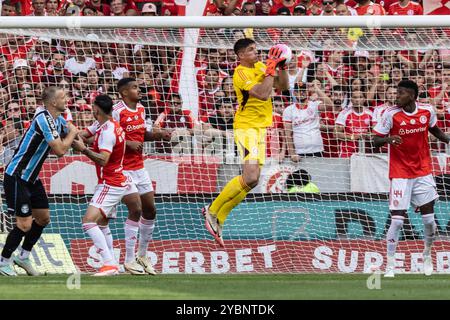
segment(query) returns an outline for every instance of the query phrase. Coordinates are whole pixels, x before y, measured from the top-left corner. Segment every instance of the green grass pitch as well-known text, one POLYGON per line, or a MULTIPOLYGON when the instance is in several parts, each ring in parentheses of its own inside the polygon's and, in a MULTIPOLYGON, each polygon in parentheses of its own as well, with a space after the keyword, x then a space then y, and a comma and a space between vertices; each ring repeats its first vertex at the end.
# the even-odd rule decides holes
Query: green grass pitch
POLYGON ((162 300, 166 299, 175 300, 233 300, 237 299, 250 300, 271 300, 334 299, 429 299, 433 300, 442 299, 450 299, 450 275, 435 275, 428 277, 421 275, 398 275, 393 279, 385 279, 381 276, 381 289, 367 289, 367 280, 370 275, 360 274, 350 275, 334 274, 297 274, 293 275, 176 275, 140 276, 123 275, 112 277, 97 278, 87 275, 81 276, 80 289, 69 290, 66 285, 68 276, 62 275, 56 275, 36 277, 0 277, 0 299, 61 299, 153 299, 162 300))

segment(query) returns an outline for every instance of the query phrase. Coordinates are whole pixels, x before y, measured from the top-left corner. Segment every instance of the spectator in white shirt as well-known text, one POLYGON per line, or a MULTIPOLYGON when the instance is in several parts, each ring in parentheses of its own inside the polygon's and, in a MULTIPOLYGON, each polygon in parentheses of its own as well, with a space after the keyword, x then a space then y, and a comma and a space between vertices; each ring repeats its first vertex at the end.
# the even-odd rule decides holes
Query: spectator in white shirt
POLYGON ((298 102, 291 105, 286 108, 283 113, 283 121, 285 130, 288 153, 292 161, 297 162, 303 157, 322 157, 324 149, 322 137, 320 130, 320 112, 323 108, 321 101, 309 101, 305 86, 300 86, 297 84, 294 89, 295 95, 298 102))

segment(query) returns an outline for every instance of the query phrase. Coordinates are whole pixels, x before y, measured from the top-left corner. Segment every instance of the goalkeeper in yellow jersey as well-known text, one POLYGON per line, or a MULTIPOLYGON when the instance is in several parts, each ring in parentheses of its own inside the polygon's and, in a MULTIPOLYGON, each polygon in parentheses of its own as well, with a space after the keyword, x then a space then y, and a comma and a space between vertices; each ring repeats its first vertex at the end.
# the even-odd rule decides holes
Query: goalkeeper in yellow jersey
POLYGON ((265 162, 266 144, 266 128, 272 126, 272 106, 271 95, 274 87, 281 90, 287 90, 289 86, 286 62, 283 52, 278 46, 274 46, 270 50, 265 64, 259 61, 256 44, 253 40, 246 38, 237 41, 234 46, 234 51, 239 58, 240 64, 236 67, 233 77, 233 84, 239 103, 239 107, 235 115, 233 127, 234 131, 234 136, 243 165, 242 175, 234 177, 224 188, 215 200, 208 206, 202 209, 207 230, 219 245, 223 247, 222 228, 227 217, 234 207, 243 201, 249 191, 257 185, 260 175, 260 169, 265 162))

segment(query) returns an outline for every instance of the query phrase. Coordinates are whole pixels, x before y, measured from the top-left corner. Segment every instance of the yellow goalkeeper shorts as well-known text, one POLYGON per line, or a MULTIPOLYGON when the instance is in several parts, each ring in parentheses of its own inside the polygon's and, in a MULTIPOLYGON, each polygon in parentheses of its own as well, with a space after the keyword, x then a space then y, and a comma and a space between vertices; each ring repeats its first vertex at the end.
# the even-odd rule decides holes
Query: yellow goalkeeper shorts
POLYGON ((245 129, 234 129, 234 137, 242 162, 248 161, 251 163, 257 163, 261 166, 265 164, 266 148, 266 128, 247 128, 245 129))

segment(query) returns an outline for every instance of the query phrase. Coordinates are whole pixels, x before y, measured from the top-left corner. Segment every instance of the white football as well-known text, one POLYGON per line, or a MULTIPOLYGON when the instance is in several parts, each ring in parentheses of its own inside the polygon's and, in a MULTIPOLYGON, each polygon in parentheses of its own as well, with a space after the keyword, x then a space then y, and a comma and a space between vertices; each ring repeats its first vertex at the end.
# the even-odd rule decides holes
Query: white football
POLYGON ((289 46, 285 45, 287 44, 280 44, 282 43, 275 45, 275 47, 280 48, 282 51, 282 56, 285 57, 286 57, 286 65, 289 64, 292 58, 292 51, 289 46))

